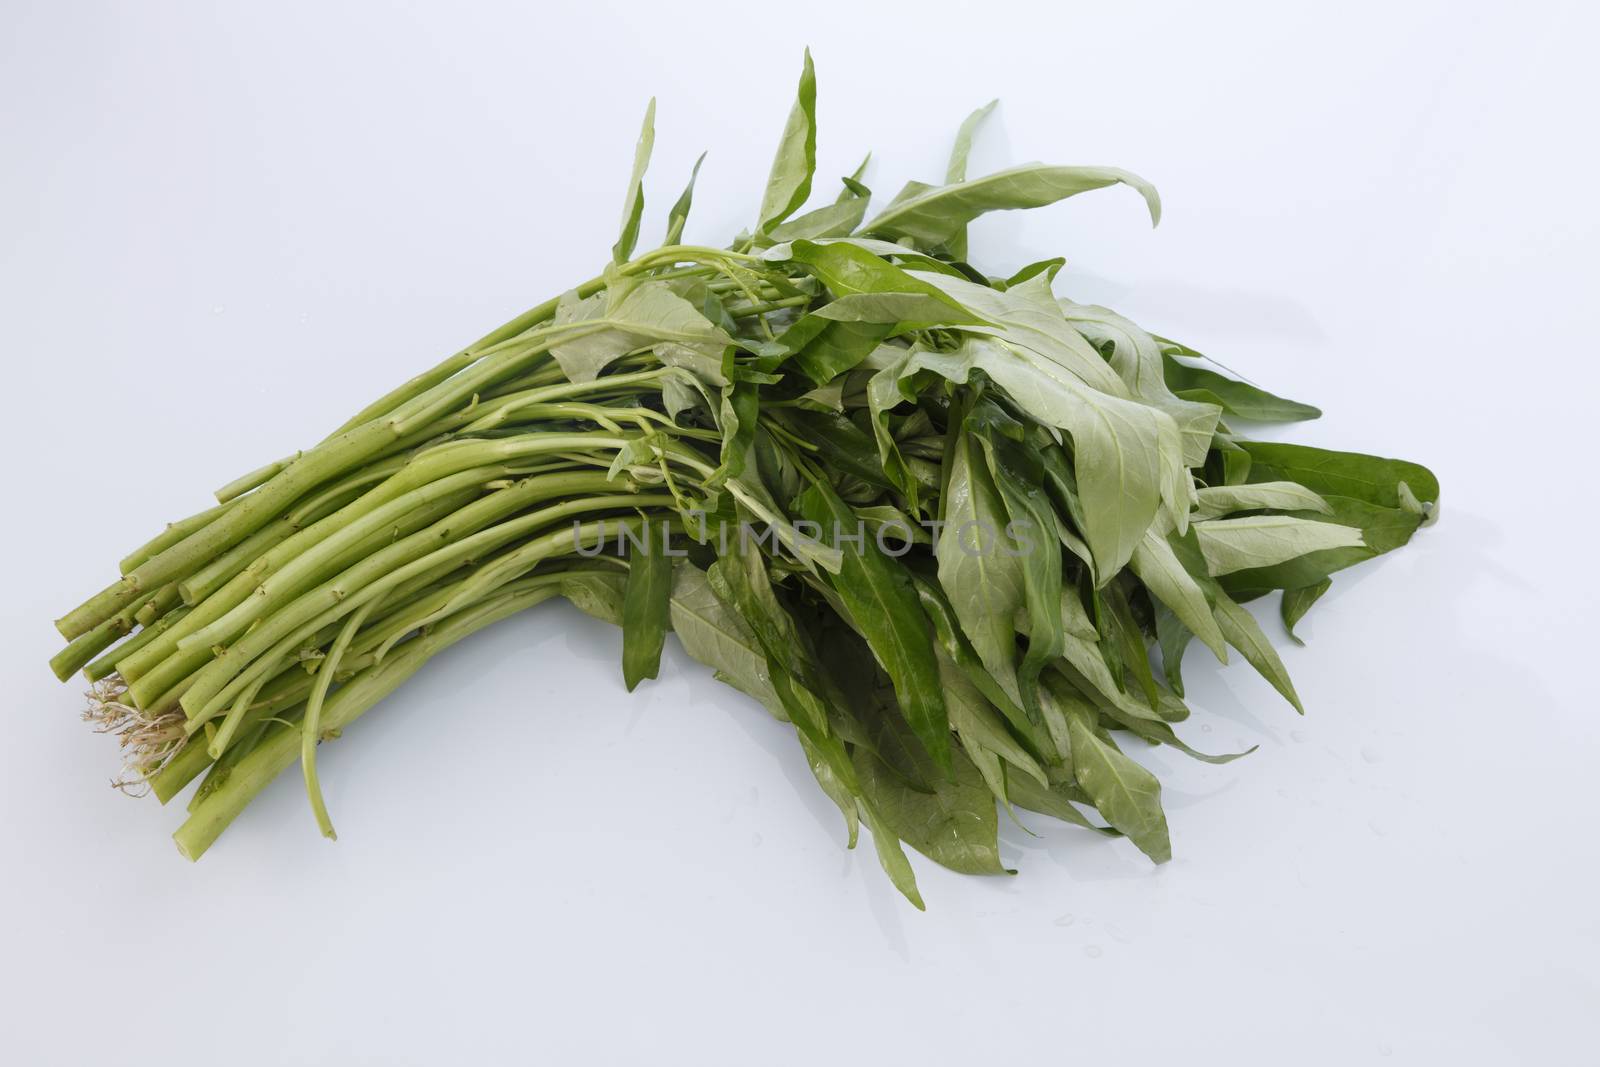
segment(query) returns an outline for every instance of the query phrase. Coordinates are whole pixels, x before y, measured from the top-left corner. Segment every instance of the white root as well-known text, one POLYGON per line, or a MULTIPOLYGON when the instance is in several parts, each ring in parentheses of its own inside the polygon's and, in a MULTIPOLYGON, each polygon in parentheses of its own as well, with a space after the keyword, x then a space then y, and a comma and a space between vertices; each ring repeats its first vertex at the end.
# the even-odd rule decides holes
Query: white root
POLYGON ((166 765, 182 747, 185 740, 185 717, 181 711, 171 711, 151 719, 126 699, 127 687, 119 675, 114 674, 95 683, 85 694, 88 703, 82 717, 93 725, 96 732, 116 736, 124 759, 122 769, 111 785, 128 795, 141 796, 149 792, 148 779, 166 765))

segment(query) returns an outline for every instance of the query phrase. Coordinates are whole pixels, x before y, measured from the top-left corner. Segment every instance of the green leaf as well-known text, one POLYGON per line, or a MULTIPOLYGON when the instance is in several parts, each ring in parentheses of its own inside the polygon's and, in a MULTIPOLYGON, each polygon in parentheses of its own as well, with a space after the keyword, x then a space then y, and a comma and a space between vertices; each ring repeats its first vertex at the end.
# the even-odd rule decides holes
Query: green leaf
POLYGON ((1115 646, 1101 642, 1093 623, 1085 611, 1076 591, 1068 588, 1062 598, 1063 624, 1066 636, 1063 660, 1056 665, 1058 669, 1071 675, 1076 686, 1086 694, 1098 698, 1097 703, 1108 708, 1114 708, 1128 716, 1150 719, 1160 718, 1158 711, 1145 702, 1133 699, 1123 689, 1119 674, 1115 676, 1107 662, 1106 648, 1115 646))
POLYGON ((1000 861, 997 838, 997 815, 995 799, 971 760, 960 750, 953 751, 952 775, 935 783, 933 793, 921 792, 911 788, 868 751, 858 748, 853 757, 863 796, 888 831, 939 864, 963 874, 1010 874, 1000 861))
MULTIPOLYGON (((1182 679, 1182 659, 1189 644, 1195 635, 1173 612, 1158 604, 1155 611, 1158 644, 1161 654, 1164 675, 1171 689, 1180 697, 1184 695, 1184 687, 1182 679)), ((1225 657, 1218 657, 1226 663, 1225 657)))
POLYGON ((988 703, 1002 714, 1015 734, 1022 740, 1031 755, 1042 758, 1047 751, 1035 734, 1034 727, 1015 699, 989 672, 963 633, 953 610, 938 584, 918 577, 916 584, 925 612, 933 624, 942 654, 940 658, 954 664, 961 674, 983 697, 988 703))
POLYGON ((1197 491, 1198 517, 1207 518, 1254 510, 1303 511, 1332 515, 1333 509, 1321 496, 1297 482, 1283 481, 1209 487, 1200 487, 1197 491))
POLYGON ((1281 659, 1251 614, 1225 594, 1218 591, 1215 597, 1215 607, 1217 620, 1229 644, 1240 651, 1251 665, 1300 713, 1304 715, 1304 709, 1281 659))
POLYGON ((893 488, 877 457, 875 442, 853 422, 841 414, 795 408, 784 413, 783 420, 785 427, 816 447, 818 456, 825 460, 832 469, 849 475, 871 485, 885 489, 893 488))
POLYGON ((809 197, 815 167, 816 137, 815 99, 816 95, 815 73, 811 56, 807 48, 795 104, 787 120, 769 175, 760 210, 757 231, 768 234, 801 207, 809 197))
POLYGON ((550 351, 570 382, 593 381, 607 365, 629 352, 668 341, 691 354, 719 361, 725 349, 734 342, 722 329, 705 318, 693 305, 675 293, 665 281, 648 281, 620 292, 602 293, 581 300, 571 291, 559 299, 554 325, 575 327, 564 335, 571 338, 554 343, 550 351))
POLYGON ((856 243, 839 241, 821 242, 797 241, 787 245, 792 260, 806 265, 837 298, 816 313, 830 320, 908 324, 922 326, 976 324, 982 320, 932 284, 892 264, 856 243))
POLYGON ((631 553, 623 607, 623 669, 626 688, 631 692, 642 679, 657 677, 660 657, 669 625, 670 602, 673 584, 673 567, 668 554, 668 530, 666 525, 645 521, 641 527, 643 550, 634 549, 631 553))
MULTIPOLYGON (((1270 683, 1303 715, 1304 710, 1283 662, 1250 613, 1227 594, 1217 579, 1206 577, 1201 583, 1213 605, 1216 621, 1227 643, 1245 656, 1247 662, 1270 683)), ((1197 522, 1185 536, 1169 535, 1169 543, 1184 567, 1192 574, 1203 572, 1205 565, 1196 530, 1197 522)), ((1172 662, 1167 660, 1168 670, 1172 669, 1172 662)))
POLYGON ((863 227, 866 233, 893 238, 909 237, 924 249, 943 246, 960 233, 967 223, 989 211, 1032 208, 1050 204, 1076 194, 1120 183, 1134 188, 1145 198, 1153 223, 1160 222, 1160 200, 1153 186, 1132 173, 1114 168, 1057 166, 1029 163, 976 179, 920 191, 895 202, 863 227))
POLYGON ((1210 754, 1194 749, 1180 738, 1167 723, 1144 720, 1133 720, 1123 724, 1129 730, 1145 740, 1173 747, 1193 759, 1213 765, 1224 765, 1249 755, 1258 750, 1259 744, 1238 752, 1218 754, 1210 754))
POLYGON ((1083 506, 1085 539, 1094 557, 1099 581, 1107 581, 1126 565, 1164 500, 1187 513, 1188 472, 1182 461, 1181 444, 1176 425, 1165 413, 1140 403, 1098 393, 1052 363, 991 338, 968 336, 954 352, 916 352, 906 367, 908 374, 927 367, 954 382, 965 383, 973 370, 983 370, 1022 410, 1046 425, 1063 429, 1072 437, 1077 490, 1083 506))
MULTIPOLYGON (((965 181, 972 141, 978 128, 998 104, 998 100, 993 100, 971 113, 963 122, 958 131, 947 168, 945 179, 946 184, 956 184, 965 181)), ((948 241, 947 246, 952 257, 963 261, 967 256, 966 226, 962 226, 959 232, 948 241)))
POLYGON ((774 243, 847 237, 860 225, 871 199, 871 190, 858 180, 859 170, 856 176, 843 179, 844 189, 836 201, 776 226, 766 237, 774 243))
POLYGON ((1144 697, 1144 702, 1150 709, 1160 711, 1159 691, 1150 665, 1148 647, 1125 596, 1121 580, 1107 583, 1100 596, 1107 609, 1102 616, 1109 640, 1119 651, 1118 657, 1125 672, 1132 675, 1144 697))
POLYGON ((670 246, 680 243, 685 225, 692 206, 693 194, 698 174, 707 154, 703 152, 696 161, 692 169, 691 176, 679 199, 675 202, 670 211, 667 231, 664 244, 670 246))
POLYGON ((1019 560, 999 549, 998 540, 1007 523, 1004 505, 989 476, 982 452, 970 433, 962 431, 950 456, 951 472, 944 498, 944 514, 936 549, 939 582, 963 630, 983 664, 1012 700, 1021 699, 1016 671, 1015 616, 1025 603, 1024 581, 1019 560))
MULTIPOLYGON (((1222 405, 1227 414, 1256 422, 1273 423, 1309 420, 1319 418, 1322 412, 1314 406, 1278 397, 1251 384, 1233 379, 1208 369, 1185 363, 1176 358, 1169 346, 1164 355, 1161 372, 1168 387, 1178 393, 1194 399, 1222 405)), ((1184 348, 1184 354, 1198 355, 1184 348)))
POLYGON ((945 180, 946 184, 955 184, 965 180, 969 156, 974 135, 985 119, 994 111, 999 101, 995 99, 972 112, 963 122, 958 131, 947 168, 945 180))
POLYGON ((805 375, 820 386, 830 382, 840 375, 860 365, 892 331, 892 326, 878 323, 839 321, 809 313, 800 318, 773 342, 794 353, 794 361, 805 375))
MULTIPOLYGON (((881 552, 871 538, 863 537, 861 543, 843 551, 839 573, 826 579, 846 607, 849 617, 893 682, 900 709, 911 728, 940 768, 948 771, 951 764, 950 727, 932 644, 931 628, 905 565, 881 552)), ((801 497, 798 505, 807 518, 835 536, 857 536, 861 523, 825 481, 817 481, 801 497)))
POLYGON ((613 261, 618 264, 627 262, 631 257, 637 241, 644 204, 644 198, 642 181, 650 160, 654 138, 654 121, 656 102, 653 97, 649 102, 637 144, 621 221, 619 239, 613 247, 613 261))
POLYGON ((1439 483, 1430 470, 1415 463, 1352 452, 1345 452, 1277 442, 1238 441, 1252 458, 1251 481, 1285 480, 1297 482, 1321 494, 1350 497, 1388 508, 1401 507, 1399 485, 1404 481, 1416 500, 1434 505, 1439 499, 1439 483))
POLYGON ((1391 508, 1348 497, 1329 495, 1321 497, 1328 510, 1325 514, 1314 512, 1298 513, 1305 517, 1327 519, 1360 531, 1363 547, 1341 548, 1314 552, 1273 566, 1239 571, 1225 576, 1220 583, 1235 599, 1250 599, 1276 589, 1290 589, 1314 585, 1333 573, 1399 547, 1408 542, 1424 520, 1412 511, 1402 508, 1391 508))
POLYGON ((1060 256, 1034 262, 1024 266, 1002 282, 991 277, 991 284, 1001 291, 1006 291, 1036 277, 1043 276, 1047 286, 1052 283, 1056 275, 1065 263, 1065 258, 1060 256))
POLYGON ((1046 772, 1026 749, 1012 737, 1000 715, 948 655, 942 649, 938 651, 939 669, 952 728, 998 801, 1009 802, 1002 760, 1036 780, 1042 788, 1049 785, 1046 772))
POLYGON ((1187 466, 1198 467, 1204 465, 1221 413, 1219 405, 1180 398, 1170 390, 1163 376, 1163 355, 1159 344, 1154 338, 1129 320, 1103 307, 1077 304, 1063 300, 1060 305, 1066 320, 1100 350, 1110 349, 1110 365, 1128 386, 1134 396, 1164 411, 1174 419, 1183 437, 1184 459, 1187 466))
POLYGON ((1194 528, 1211 576, 1219 576, 1243 570, 1269 567, 1321 550, 1363 547, 1360 530, 1334 522, 1320 521, 1286 515, 1254 515, 1234 518, 1212 519, 1196 522, 1194 528))
POLYGON ((689 656, 714 670, 729 684, 759 701, 781 719, 788 719, 771 684, 765 656, 753 632, 740 614, 717 597, 704 572, 685 560, 673 568, 673 585, 668 609, 671 626, 689 656))
POLYGON ((560 585, 561 595, 587 614, 602 621, 618 626, 623 625, 623 604, 625 576, 619 573, 577 573, 562 577, 560 585))
POLYGON ((993 550, 1009 552, 1017 559, 1028 618, 1028 645, 1018 676, 1020 691, 1030 710, 1035 709, 1034 684, 1044 666, 1062 654, 1065 638, 1062 628, 1061 599, 1063 593, 1062 560, 1056 513, 1044 487, 1044 470, 1039 458, 1020 444, 1026 430, 991 401, 983 400, 968 417, 968 425, 985 452, 989 474, 1003 501, 1008 519, 1004 540, 997 539, 993 550))
POLYGON ((862 191, 866 188, 861 184, 872 157, 872 152, 868 152, 856 169, 849 177, 842 179, 842 188, 836 200, 841 203, 851 199, 863 199, 870 196, 870 191, 862 191))
POLYGON ((934 287, 990 324, 970 328, 1029 352, 1066 371, 1098 392, 1122 399, 1134 396, 1130 389, 1096 349, 1067 320, 1051 291, 1049 277, 1042 272, 1000 291, 975 283, 968 279, 912 269, 912 276, 934 287))
POLYGON ((1092 822, 1073 805, 1072 801, 1059 786, 1043 786, 1023 776, 1007 772, 1007 787, 1012 803, 1017 807, 1047 815, 1109 837, 1121 837, 1121 832, 1111 827, 1102 827, 1092 822))
MULTIPOLYGON (((802 733, 796 733, 813 774, 823 792, 838 806, 845 819, 847 831, 847 847, 853 849, 857 845, 859 821, 860 804, 852 786, 844 782, 835 771, 829 759, 820 753, 802 733)), ((915 887, 913 878, 911 885, 914 894, 915 887)), ((913 896, 913 903, 919 903, 913 896)), ((879 846, 881 856, 882 845, 879 846)))
POLYGON ((1283 591, 1280 607, 1281 616, 1286 632, 1298 644, 1304 644, 1303 640, 1295 633, 1295 626, 1321 596, 1325 594, 1331 586, 1331 578, 1324 578, 1315 584, 1283 591))
POLYGON ((867 802, 863 801, 858 804, 861 817, 868 825, 880 864, 896 888, 919 910, 926 910, 915 881, 915 875, 902 849, 898 838, 867 802))
POLYGON ((1070 714, 1068 721, 1071 741, 1073 770, 1077 781, 1109 823, 1125 835, 1155 863, 1165 863, 1172 857, 1168 828, 1160 802, 1160 785, 1154 775, 1098 736, 1092 725, 1081 714, 1070 714))
POLYGON ((1225 641, 1214 619, 1210 605, 1197 578, 1185 570, 1165 538, 1151 530, 1146 532, 1130 561, 1130 567, 1154 597, 1163 604, 1191 635, 1198 636, 1223 664, 1227 662, 1225 641))

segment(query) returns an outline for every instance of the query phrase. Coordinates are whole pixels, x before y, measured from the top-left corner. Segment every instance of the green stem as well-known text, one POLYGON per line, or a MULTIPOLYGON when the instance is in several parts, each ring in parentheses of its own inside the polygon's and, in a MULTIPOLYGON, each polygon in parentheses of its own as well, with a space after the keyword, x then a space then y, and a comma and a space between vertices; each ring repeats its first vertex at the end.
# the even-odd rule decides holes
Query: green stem
MULTIPOLYGON (((417 671, 432 656, 474 632, 553 596, 556 587, 543 586, 495 599, 462 614, 402 647, 392 658, 352 679, 333 694, 324 710, 322 729, 333 732, 343 730, 417 671)), ((232 770, 225 781, 199 804, 173 837, 182 855, 192 860, 198 859, 256 795, 274 778, 293 763, 300 750, 299 726, 274 726, 232 770)))
MULTIPOLYGON (((341 574, 338 578, 300 596, 260 622, 197 674, 192 685, 183 693, 180 703, 191 718, 210 718, 260 668, 257 661, 291 654, 305 637, 407 579, 445 565, 452 566, 516 540, 554 522, 589 511, 671 504, 671 497, 663 494, 619 494, 607 496, 572 499, 464 536, 454 535, 441 548, 394 568, 395 557, 406 555, 414 546, 393 555, 377 553, 341 574)), ((569 551, 576 531, 568 525, 555 533, 537 538, 528 545, 548 545, 548 556, 564 537, 569 551)))

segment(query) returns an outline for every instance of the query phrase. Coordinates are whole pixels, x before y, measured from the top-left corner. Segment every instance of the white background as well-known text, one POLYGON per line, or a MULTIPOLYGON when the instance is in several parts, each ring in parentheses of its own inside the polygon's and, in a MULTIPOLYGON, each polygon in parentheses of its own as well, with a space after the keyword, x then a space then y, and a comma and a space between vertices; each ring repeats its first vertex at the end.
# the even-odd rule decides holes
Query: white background
POLYGON ((729 4, 373 5, 6 4, 0 12, 0 337, 5 373, 4 661, 7 765, 0 777, 0 1057, 12 1063, 960 1062, 1585 1063, 1600 984, 1595 899, 1594 549, 1595 19, 1579 5, 729 4), (322 756, 339 843, 318 838, 295 774, 272 787, 197 866, 166 840, 181 814, 108 790, 115 746, 78 723, 79 693, 49 678, 53 618, 111 579, 116 558, 238 473, 316 439, 380 391, 595 270, 607 257, 644 101, 661 102, 644 240, 653 242, 696 154, 710 148, 688 236, 720 244, 750 221, 807 42, 820 79, 820 190, 874 150, 869 182, 885 199, 907 178, 937 180, 956 124, 990 96, 1004 101, 974 152, 974 173, 1030 159, 1126 166, 1160 186, 1168 216, 1151 232, 1137 198, 1119 189, 974 226, 974 257, 995 271, 1065 252, 1062 293, 1107 304, 1327 413, 1291 439, 1417 458, 1441 476, 1444 519, 1403 552, 1340 578, 1284 654, 1310 712, 1302 721, 1250 673, 1189 659, 1199 747, 1263 746, 1252 758, 1218 769, 1157 752, 1178 858, 1157 871, 1129 846, 1035 819, 1001 831, 1014 879, 963 878, 914 857, 929 912, 906 907, 812 783, 788 731, 673 650, 657 683, 622 692, 618 634, 562 605, 545 605, 446 654, 322 756))

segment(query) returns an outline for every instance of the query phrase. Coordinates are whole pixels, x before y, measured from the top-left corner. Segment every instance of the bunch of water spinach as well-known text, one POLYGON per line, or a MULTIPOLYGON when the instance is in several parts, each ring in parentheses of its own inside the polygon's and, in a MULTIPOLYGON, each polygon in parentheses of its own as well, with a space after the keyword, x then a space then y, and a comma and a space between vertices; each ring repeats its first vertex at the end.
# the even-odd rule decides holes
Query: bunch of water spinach
POLYGON ((910 184, 875 214, 860 169, 828 204, 812 208, 816 88, 809 54, 753 226, 724 249, 681 244, 695 179, 670 208, 664 245, 637 256, 655 105, 647 113, 609 265, 371 403, 319 444, 230 482, 210 508, 175 524, 122 560, 119 579, 56 622, 68 644, 51 663, 61 679, 81 669, 93 683, 88 716, 124 742, 125 779, 169 801, 197 779, 176 843, 197 859, 266 783, 298 761, 319 827, 334 835, 317 780, 316 752, 440 650, 484 626, 555 596, 622 627, 625 684, 655 676, 666 635, 792 728, 819 785, 841 810, 852 846, 864 821, 893 884, 922 906, 902 843, 959 872, 1001 874, 997 808, 1029 810, 1127 840, 1158 863, 1171 855, 1157 779, 1123 749, 1161 743, 1212 762, 1181 740, 1184 650, 1196 638, 1221 661, 1238 654, 1298 709, 1301 705, 1277 652, 1242 603, 1278 589, 1288 630, 1329 587, 1331 573, 1404 544, 1437 506, 1437 480, 1415 463, 1242 438, 1233 423, 1313 419, 1319 412, 1219 372, 1203 356, 1104 309, 1055 296, 1056 259, 998 278, 967 262, 966 225, 988 211, 1037 207, 1104 186, 1130 186, 1159 220, 1156 190, 1121 169, 1029 164, 968 180, 965 160, 985 107, 963 124, 942 185, 910 184))

